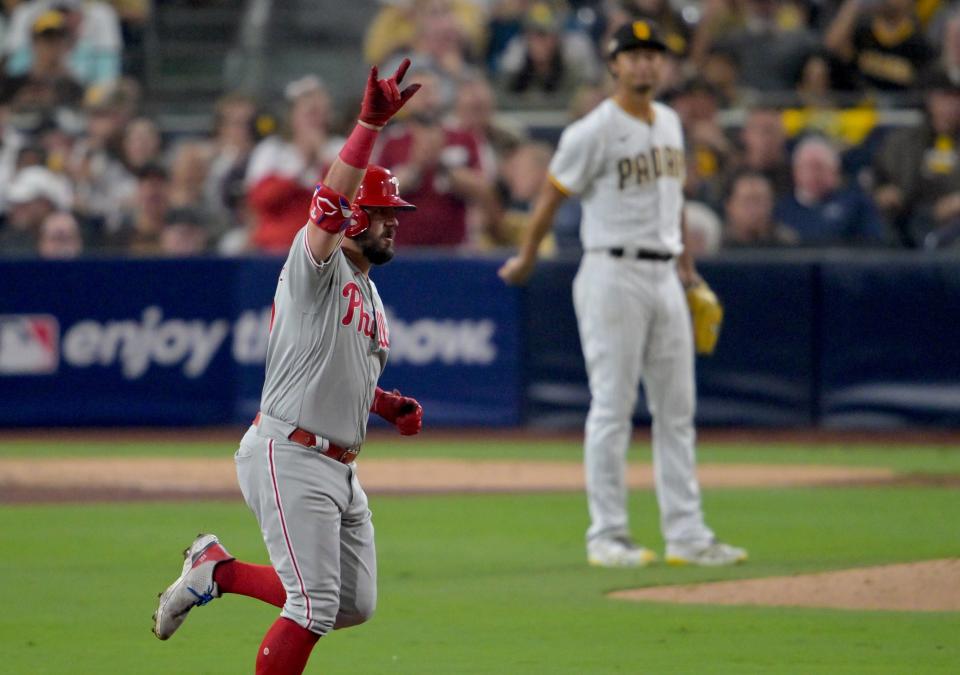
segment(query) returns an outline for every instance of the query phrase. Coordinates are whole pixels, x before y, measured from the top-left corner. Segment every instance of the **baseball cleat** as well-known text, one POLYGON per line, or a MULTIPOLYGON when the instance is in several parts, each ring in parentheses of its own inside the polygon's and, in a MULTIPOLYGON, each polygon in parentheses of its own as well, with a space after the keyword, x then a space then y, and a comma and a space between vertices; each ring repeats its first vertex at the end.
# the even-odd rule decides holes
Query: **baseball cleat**
POLYGON ((745 562, 748 558, 748 552, 744 549, 715 540, 704 544, 691 545, 679 544, 667 544, 665 558, 667 565, 680 566, 691 565, 712 567, 733 565, 745 562))
POLYGON ((200 534, 184 552, 184 561, 181 575, 164 591, 159 594, 159 605, 153 616, 153 632, 160 640, 166 640, 177 630, 184 621, 188 612, 194 607, 206 604, 221 595, 219 589, 213 579, 214 569, 217 563, 234 559, 219 542, 218 538, 212 534, 200 534))
POLYGON ((595 539, 588 542, 587 551, 588 563, 593 566, 610 568, 625 567, 643 567, 649 565, 658 558, 652 550, 637 546, 629 537, 623 536, 621 537, 604 537, 595 539))

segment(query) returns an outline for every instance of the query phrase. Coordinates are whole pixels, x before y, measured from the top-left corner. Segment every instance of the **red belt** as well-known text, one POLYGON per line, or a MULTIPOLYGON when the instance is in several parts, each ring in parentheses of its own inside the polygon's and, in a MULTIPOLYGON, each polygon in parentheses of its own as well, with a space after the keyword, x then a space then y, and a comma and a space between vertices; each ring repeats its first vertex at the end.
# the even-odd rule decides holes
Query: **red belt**
MULTIPOLYGON (((315 448, 322 454, 342 463, 347 464, 352 463, 359 453, 359 449, 347 449, 328 441, 328 448, 324 451, 318 443, 316 435, 301 428, 297 427, 286 438, 298 444, 311 448, 315 448)), ((253 421, 254 426, 258 425, 262 415, 258 412, 253 421)))

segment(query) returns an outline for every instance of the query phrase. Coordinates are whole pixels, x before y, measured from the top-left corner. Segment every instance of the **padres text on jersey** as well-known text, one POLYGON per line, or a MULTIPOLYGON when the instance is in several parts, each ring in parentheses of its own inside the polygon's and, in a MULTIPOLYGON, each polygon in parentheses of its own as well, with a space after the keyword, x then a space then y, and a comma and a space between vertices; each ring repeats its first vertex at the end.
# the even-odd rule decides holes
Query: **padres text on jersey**
POLYGON ((607 99, 589 114, 565 129, 550 165, 550 177, 555 186, 569 194, 579 194, 583 207, 581 239, 585 250, 620 247, 646 249, 678 255, 682 249, 680 222, 685 174, 684 148, 682 128, 677 114, 668 106, 653 102, 653 123, 648 123, 626 112, 611 99, 607 99))

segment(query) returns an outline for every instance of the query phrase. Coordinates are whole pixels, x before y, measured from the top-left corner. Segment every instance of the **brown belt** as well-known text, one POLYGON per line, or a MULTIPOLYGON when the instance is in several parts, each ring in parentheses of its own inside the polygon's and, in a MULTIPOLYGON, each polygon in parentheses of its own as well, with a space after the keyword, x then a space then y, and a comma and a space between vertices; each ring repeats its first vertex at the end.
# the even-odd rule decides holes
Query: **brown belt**
MULTIPOLYGON (((308 447, 317 449, 317 451, 326 456, 345 464, 350 464, 359 454, 360 449, 347 449, 328 441, 328 448, 324 451, 318 443, 316 435, 301 428, 297 427, 287 437, 288 439, 298 444, 308 447)), ((258 412, 253 421, 253 425, 256 426, 260 423, 261 414, 258 412)))

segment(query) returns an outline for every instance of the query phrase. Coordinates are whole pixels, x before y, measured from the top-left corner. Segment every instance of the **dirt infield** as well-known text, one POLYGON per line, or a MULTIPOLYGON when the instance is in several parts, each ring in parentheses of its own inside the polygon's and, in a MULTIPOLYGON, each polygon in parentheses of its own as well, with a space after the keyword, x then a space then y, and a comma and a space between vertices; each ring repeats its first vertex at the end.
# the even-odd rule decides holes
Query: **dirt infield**
POLYGON ((623 600, 697 604, 778 606, 858 610, 874 610, 933 612, 960 611, 960 558, 906 564, 861 568, 823 573, 676 586, 665 586, 613 592, 610 597, 623 600))
MULTIPOLYGON (((141 499, 217 499, 238 496, 234 464, 231 459, 211 458, 73 458, 51 459, 10 458, 0 459, 0 502, 120 500, 141 499)), ((358 471, 367 493, 388 494, 574 491, 583 489, 583 471, 580 463, 535 461, 465 461, 446 459, 371 459, 358 463, 358 471)), ((887 484, 898 478, 890 469, 805 465, 705 464, 698 468, 701 484, 707 488, 768 487, 887 484)), ((647 464, 633 464, 628 472, 628 484, 633 488, 653 488, 652 467, 647 464)))

